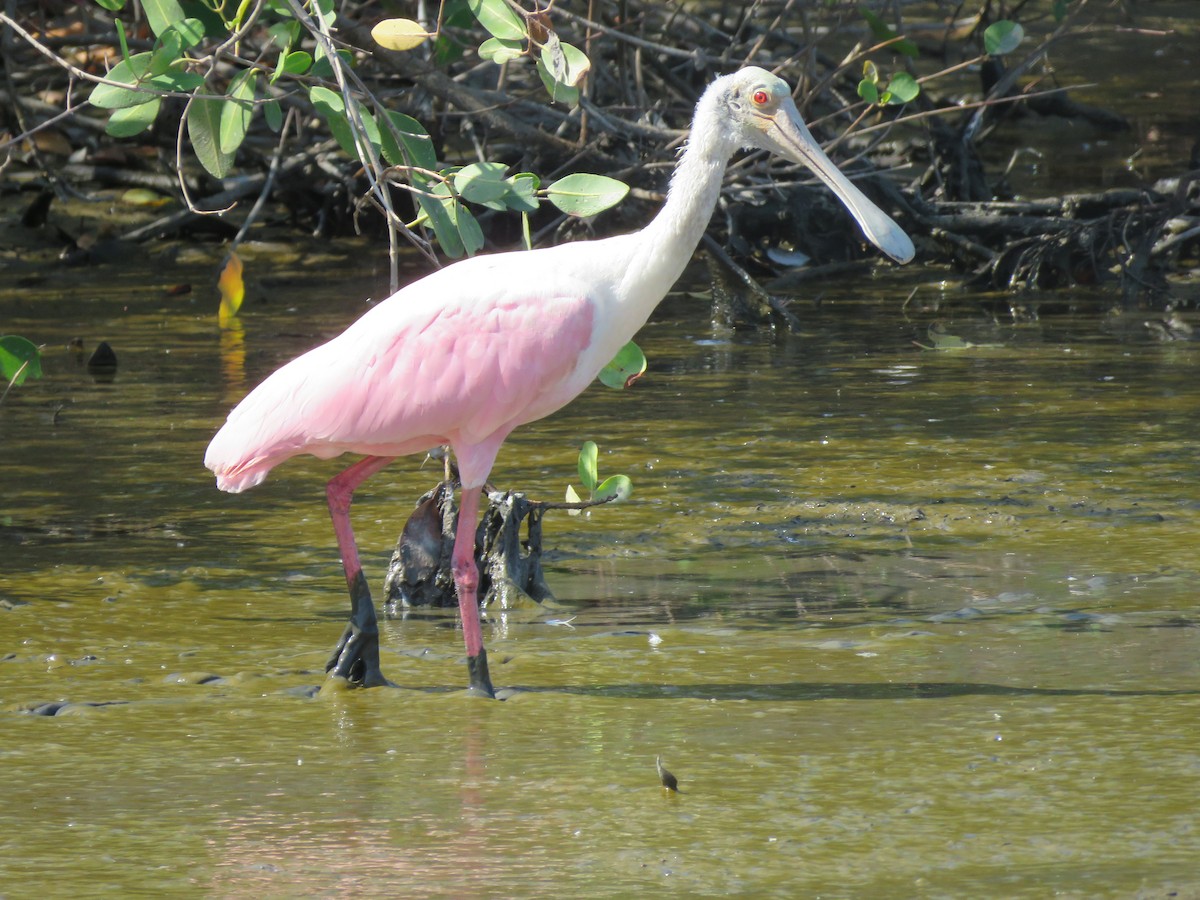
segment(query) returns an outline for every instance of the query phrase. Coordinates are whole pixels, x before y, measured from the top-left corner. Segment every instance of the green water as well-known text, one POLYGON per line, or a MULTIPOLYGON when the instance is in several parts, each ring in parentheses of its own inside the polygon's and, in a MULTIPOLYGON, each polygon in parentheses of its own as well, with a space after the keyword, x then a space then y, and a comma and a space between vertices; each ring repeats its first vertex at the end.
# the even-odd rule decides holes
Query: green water
MULTIPOLYGON (((402 688, 310 695, 348 607, 322 492, 335 464, 294 460, 244 496, 219 494, 201 464, 204 446, 230 405, 269 370, 350 321, 369 288, 328 269, 253 286, 241 337, 218 332, 205 286, 181 301, 162 292, 188 272, 63 295, 55 283, 4 298, 6 329, 47 343, 46 378, 15 390, 0 410, 4 447, 0 541, 0 893, 10 897, 79 894, 537 896, 627 895, 651 890, 756 896, 1191 896, 1197 892, 1200 682, 1195 391, 1200 369, 1196 345, 1152 343, 1137 317, 1104 318, 1098 298, 1076 297, 1083 311, 1017 327, 994 323, 972 299, 929 285, 900 313, 920 269, 823 289, 821 305, 797 303, 806 331, 794 336, 723 330, 695 312, 702 299, 672 298, 641 337, 652 370, 627 394, 595 388, 555 418, 523 430, 503 450, 494 480, 544 498, 561 496, 583 438, 600 443, 602 473, 632 476, 634 499, 579 518, 546 518, 551 608, 492 610, 485 625, 494 681, 514 694, 502 704, 466 697, 461 639, 448 612, 382 622, 384 671, 402 688), (113 384, 97 384, 63 346, 74 336, 113 342, 121 367, 113 384), (933 321, 988 348, 937 354, 913 346, 933 321), (653 761, 661 754, 683 793, 660 789, 653 761), (25 713, 44 703, 67 704, 54 718, 25 713)), ((400 523, 438 470, 412 458, 396 463, 363 489, 354 516, 369 573, 377 586, 400 523)))

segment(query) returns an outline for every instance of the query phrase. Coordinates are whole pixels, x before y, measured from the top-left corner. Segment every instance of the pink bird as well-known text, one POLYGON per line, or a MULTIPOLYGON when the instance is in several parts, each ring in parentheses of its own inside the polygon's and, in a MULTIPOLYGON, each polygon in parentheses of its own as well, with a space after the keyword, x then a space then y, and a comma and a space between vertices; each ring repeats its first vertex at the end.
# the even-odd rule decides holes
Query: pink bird
POLYGON ((463 260, 410 284, 367 312, 341 334, 278 369, 242 400, 210 443, 204 460, 222 490, 237 493, 261 483, 273 467, 300 453, 327 459, 349 452, 365 456, 328 481, 327 499, 351 597, 351 618, 327 667, 331 673, 369 686, 388 684, 380 668, 376 613, 360 563, 349 515, 354 489, 397 457, 449 444, 459 464, 461 496, 452 563, 467 654, 470 689, 494 697, 481 633, 474 540, 482 490, 503 442, 515 428, 551 414, 579 395, 643 324, 680 275, 705 231, 719 195, 728 158, 740 147, 765 149, 808 167, 839 196, 871 242, 900 263, 911 259, 915 250, 907 235, 843 176, 815 142, 799 114, 786 83, 762 69, 750 67, 716 80, 703 94, 695 110, 689 142, 678 163, 664 207, 646 227, 632 234, 535 250, 502 253, 463 260))

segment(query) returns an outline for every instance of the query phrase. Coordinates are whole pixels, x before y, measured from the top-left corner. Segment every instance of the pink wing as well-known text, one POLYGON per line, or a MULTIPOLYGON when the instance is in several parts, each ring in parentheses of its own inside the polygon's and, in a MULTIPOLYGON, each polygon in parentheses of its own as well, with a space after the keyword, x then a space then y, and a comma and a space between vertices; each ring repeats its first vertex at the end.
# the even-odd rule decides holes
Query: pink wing
MULTIPOLYGON (((531 296, 529 292, 482 287, 480 300, 460 300, 463 279, 446 277, 460 264, 413 285, 371 310, 340 335, 278 369, 240 403, 211 443, 204 463, 217 474, 219 488, 236 492, 260 483, 272 467, 301 452, 327 459, 345 452, 384 456, 404 455, 451 443, 463 469, 464 483, 485 478, 501 442, 518 425, 550 414, 582 391, 592 376, 580 381, 575 364, 593 337, 594 306, 583 296, 531 296), (442 306, 430 301, 429 291, 451 295, 442 306)), ((500 273, 481 273, 503 283, 500 273)))

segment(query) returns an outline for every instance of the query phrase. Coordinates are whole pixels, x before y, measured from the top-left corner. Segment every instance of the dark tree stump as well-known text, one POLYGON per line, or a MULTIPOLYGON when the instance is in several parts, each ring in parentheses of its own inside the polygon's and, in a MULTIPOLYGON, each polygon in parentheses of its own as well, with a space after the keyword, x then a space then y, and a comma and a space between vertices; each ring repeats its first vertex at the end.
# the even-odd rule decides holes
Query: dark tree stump
MULTIPOLYGON (((476 562, 479 568, 481 607, 497 603, 503 609, 554 598, 542 573, 541 521, 545 505, 528 500, 523 493, 491 491, 476 534, 476 562), (521 540, 521 523, 527 523, 525 540, 521 540)), ((453 607, 458 606, 451 564, 457 513, 452 483, 444 481, 421 497, 397 541, 384 583, 384 600, 389 614, 403 607, 453 607)))

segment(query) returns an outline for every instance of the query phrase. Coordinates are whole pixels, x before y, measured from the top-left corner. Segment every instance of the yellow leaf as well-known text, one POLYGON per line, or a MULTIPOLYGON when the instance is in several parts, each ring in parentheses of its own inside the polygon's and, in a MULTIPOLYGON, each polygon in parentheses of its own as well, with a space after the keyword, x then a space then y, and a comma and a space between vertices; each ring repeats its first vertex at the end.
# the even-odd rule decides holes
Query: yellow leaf
POLYGON ((375 42, 385 49, 397 51, 405 51, 413 49, 433 35, 425 31, 421 25, 414 20, 401 18, 384 19, 373 27, 371 33, 375 42))
POLYGON ((232 253, 229 258, 219 277, 218 286, 221 296, 219 311, 219 322, 223 328, 237 314, 244 299, 243 265, 236 253, 232 253))
MULTIPOLYGON (((568 484, 565 493, 565 499, 567 503, 580 503, 581 499, 572 485, 568 484)), ((580 515, 582 511, 578 509, 571 509, 567 511, 569 516, 576 516, 580 515)))
POLYGON ((121 201, 129 205, 156 207, 165 205, 171 202, 170 198, 161 195, 152 190, 141 188, 130 188, 121 195, 121 201))

